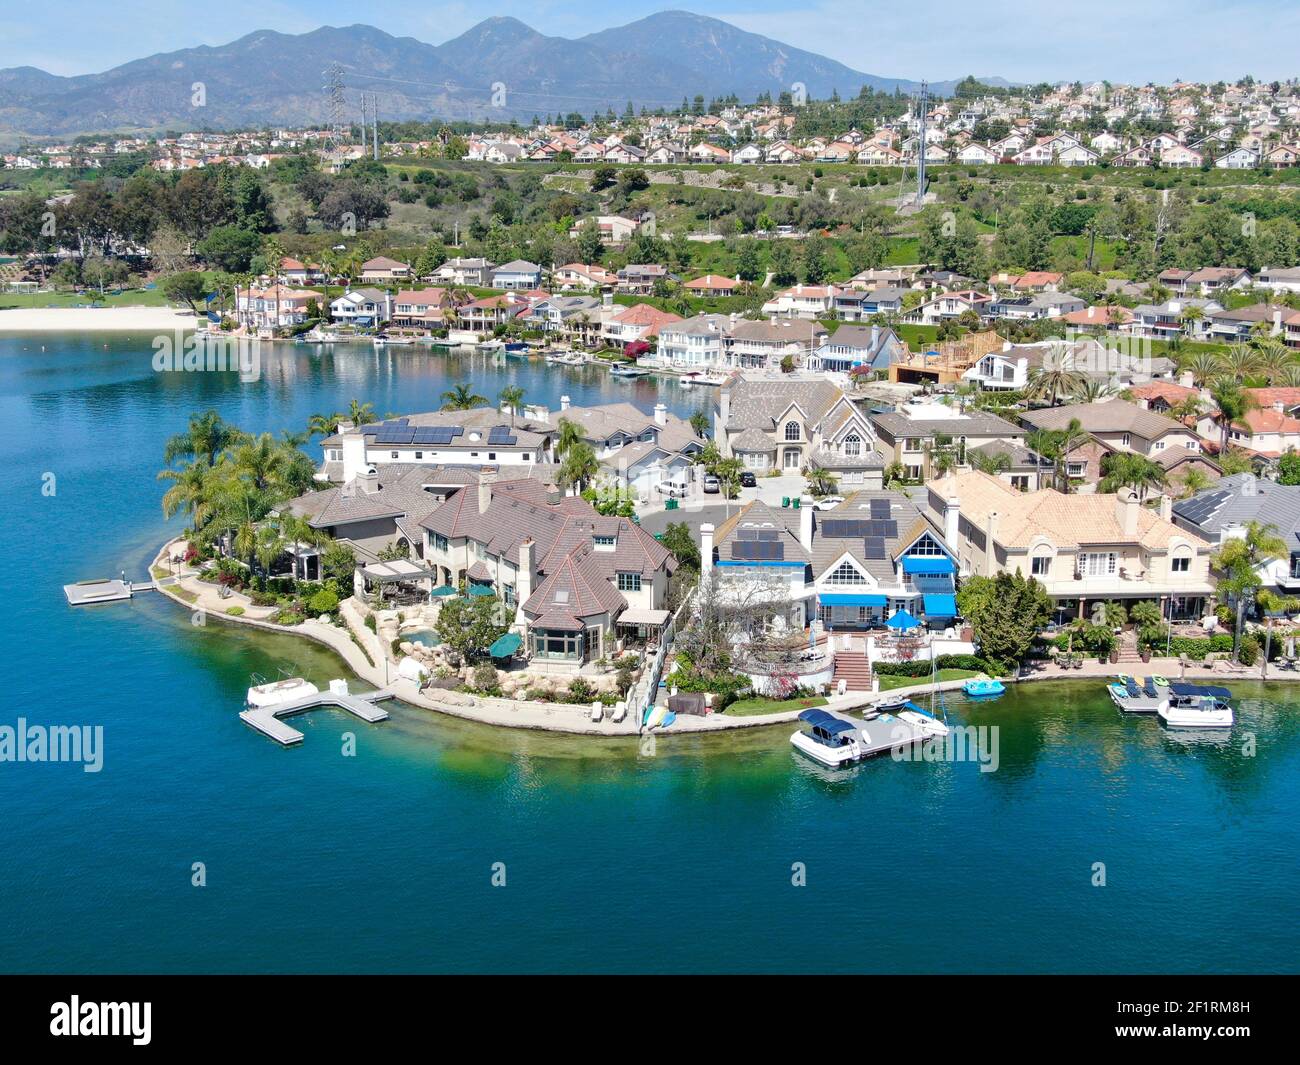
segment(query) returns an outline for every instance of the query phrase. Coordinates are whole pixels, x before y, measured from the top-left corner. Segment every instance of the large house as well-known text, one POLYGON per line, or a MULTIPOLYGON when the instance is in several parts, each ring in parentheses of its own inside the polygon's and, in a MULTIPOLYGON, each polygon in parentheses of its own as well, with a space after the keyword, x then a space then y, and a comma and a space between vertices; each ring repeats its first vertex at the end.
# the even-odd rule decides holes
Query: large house
POLYGON ((717 314, 704 314, 689 319, 673 322, 660 327, 656 360, 665 365, 682 368, 699 369, 725 367, 729 344, 728 340, 732 322, 728 316, 717 314))
POLYGON ((348 290, 330 303, 331 317, 335 320, 359 326, 369 326, 381 324, 391 319, 394 303, 393 297, 389 293, 373 288, 357 288, 348 290))
POLYGON ((398 326, 430 329, 447 325, 447 311, 451 306, 450 295, 445 288, 434 287, 415 290, 400 290, 393 299, 392 323, 398 326))
POLYGON ((712 524, 701 525, 701 570, 717 582, 722 597, 748 598, 769 597, 785 607, 772 618, 778 628, 807 629, 817 620, 826 632, 857 631, 883 627, 892 616, 904 611, 932 627, 947 628, 957 616, 954 585, 955 557, 937 530, 908 495, 898 491, 866 490, 855 492, 833 511, 822 513, 810 508, 774 508, 756 499, 715 529, 712 524))
POLYGON ((771 470, 798 471, 811 464, 828 469, 838 476, 842 486, 880 487, 884 464, 876 449, 876 435, 869 420, 841 389, 826 381, 757 381, 735 380, 722 389, 715 419, 715 439, 724 456, 738 458, 746 468, 761 473, 771 470))
POLYGON ((784 360, 788 358, 797 366, 827 337, 827 329, 818 322, 795 319, 776 319, 765 321, 741 319, 734 322, 729 329, 726 364, 731 367, 774 370, 781 369, 784 360))
POLYGON ((871 419, 879 442, 878 447, 888 462, 901 464, 906 480, 920 482, 934 476, 939 469, 967 463, 967 451, 993 443, 1022 444, 1028 431, 988 411, 975 409, 963 411, 941 402, 920 399, 902 404, 892 411, 872 415, 871 419))
POLYGON ((845 324, 840 326, 828 337, 823 337, 819 346, 804 362, 805 369, 815 372, 887 371, 894 360, 908 351, 907 347, 894 330, 886 327, 845 324))
POLYGON ((251 287, 237 291, 235 316, 240 325, 249 330, 284 328, 303 323, 308 319, 309 304, 320 299, 316 291, 305 289, 296 289, 277 284, 264 288, 251 287))
POLYGON ((433 271, 429 279, 451 285, 459 286, 486 287, 489 283, 494 264, 483 258, 453 258, 446 261, 433 271))
POLYGON ((536 289, 541 283, 542 269, 538 264, 522 260, 513 260, 494 269, 491 273, 491 287, 498 289, 517 290, 525 290, 536 289))
POLYGON ((411 276, 411 269, 409 265, 387 257, 381 256, 363 262, 361 269, 360 277, 361 283, 374 285, 391 283, 395 281, 405 280, 411 276))
POLYGON ((487 407, 463 411, 440 411, 410 415, 358 426, 343 421, 336 432, 321 440, 324 461, 316 479, 344 483, 364 474, 367 470, 393 463, 435 466, 534 466, 552 462, 554 430, 542 421, 514 418, 487 407))
POLYGON ((1090 617, 1089 604, 1109 600, 1158 602, 1168 618, 1200 619, 1214 590, 1210 574, 1211 546, 1198 535, 1174 525, 1170 497, 1161 497, 1158 511, 1145 507, 1128 488, 1117 494, 1066 495, 1051 488, 1023 494, 997 478, 978 471, 952 473, 927 485, 927 511, 956 555, 962 576, 987 576, 1017 571, 1042 583, 1056 605, 1059 617, 1090 617))

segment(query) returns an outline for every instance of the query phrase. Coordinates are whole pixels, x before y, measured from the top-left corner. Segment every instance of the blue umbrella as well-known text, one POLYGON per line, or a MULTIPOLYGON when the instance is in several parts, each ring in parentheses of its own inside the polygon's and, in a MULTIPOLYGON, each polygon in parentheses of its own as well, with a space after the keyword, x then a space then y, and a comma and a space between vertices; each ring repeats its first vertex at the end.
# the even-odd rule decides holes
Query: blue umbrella
POLYGON ((888 619, 886 624, 888 628, 899 630, 909 630, 916 627, 919 627, 920 623, 910 612, 905 609, 901 609, 888 619))

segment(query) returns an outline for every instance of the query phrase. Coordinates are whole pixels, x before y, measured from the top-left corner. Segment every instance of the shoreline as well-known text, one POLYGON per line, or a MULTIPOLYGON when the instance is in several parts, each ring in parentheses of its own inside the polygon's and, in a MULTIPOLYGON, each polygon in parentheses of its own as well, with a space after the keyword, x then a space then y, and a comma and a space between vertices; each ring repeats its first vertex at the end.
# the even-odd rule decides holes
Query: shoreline
MULTIPOLYGON (((627 738, 643 734, 639 721, 614 722, 606 714, 600 722, 592 722, 586 705, 541 703, 442 691, 440 699, 426 694, 408 679, 389 676, 390 666, 376 636, 359 621, 346 616, 351 608, 349 599, 340 603, 339 624, 323 624, 313 618, 290 628, 254 617, 227 615, 213 585, 191 590, 181 582, 196 577, 191 573, 176 578, 166 585, 158 585, 153 569, 166 566, 169 549, 183 537, 166 541, 149 566, 156 591, 176 605, 228 623, 312 640, 335 652, 354 677, 379 689, 389 689, 398 700, 416 707, 491 726, 606 738, 627 738), (199 597, 192 603, 175 593, 178 587, 199 597)), ((679 714, 670 730, 652 730, 654 736, 697 735, 796 723, 801 709, 770 714, 728 718, 724 713, 701 717, 679 714)), ((1213 669, 1195 662, 1180 671, 1178 659, 1153 659, 1137 672, 1191 680, 1270 682, 1300 681, 1300 673, 1260 675, 1257 667, 1213 669)), ((1045 663, 1026 675, 1001 678, 1005 684, 1020 684, 1047 681, 1112 680, 1123 671, 1117 666, 1093 661, 1078 670, 1053 669, 1045 663)), ((880 696, 900 691, 915 699, 936 692, 960 691, 963 681, 957 680, 870 692, 857 692, 827 698, 825 709, 848 711, 870 704, 880 696)))
POLYGON ((168 333, 195 329, 200 319, 193 314, 166 306, 115 306, 99 308, 52 307, 42 308, 14 308, 0 309, 0 334, 17 333, 41 334, 145 331, 149 332, 168 333))

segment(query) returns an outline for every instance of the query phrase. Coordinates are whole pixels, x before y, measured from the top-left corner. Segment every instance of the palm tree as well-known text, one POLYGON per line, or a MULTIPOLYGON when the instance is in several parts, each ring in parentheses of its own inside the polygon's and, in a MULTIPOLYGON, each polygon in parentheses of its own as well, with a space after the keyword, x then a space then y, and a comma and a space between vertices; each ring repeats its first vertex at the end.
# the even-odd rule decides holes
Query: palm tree
POLYGON ((1295 365, 1295 352, 1279 339, 1270 337, 1256 344, 1256 369, 1266 377, 1270 384, 1276 384, 1286 371, 1295 365))
POLYGON ((339 422, 345 418, 345 414, 336 412, 332 414, 323 414, 319 413, 311 415, 307 424, 307 432, 308 438, 315 435, 328 436, 334 434, 337 430, 339 422))
POLYGON ((1062 397, 1072 397, 1085 382, 1084 374, 1076 370, 1059 366, 1045 366, 1031 371, 1025 392, 1026 397, 1032 401, 1040 401, 1047 400, 1049 406, 1056 406, 1062 397))
POLYGON ((217 457, 221 452, 247 439, 247 435, 235 427, 226 424, 216 410, 209 410, 200 414, 191 415, 187 430, 170 438, 164 448, 164 464, 171 465, 177 458, 188 457, 204 460, 208 466, 214 465, 217 457))
POLYGON ((1219 573, 1218 588, 1225 597, 1235 603, 1236 617, 1234 632, 1234 660, 1238 659, 1241 633, 1247 600, 1256 600, 1263 585, 1260 569, 1266 562, 1289 559, 1289 550, 1284 540, 1278 536, 1276 526, 1253 521, 1247 522, 1244 536, 1230 538, 1212 557, 1211 563, 1219 573))
POLYGON ((192 528, 197 530, 207 523, 211 510, 213 489, 220 477, 220 471, 201 459, 196 459, 180 469, 168 468, 158 472, 158 479, 173 482, 161 498, 164 517, 169 519, 182 510, 189 516, 192 528))
POLYGON ((1073 397, 1077 403, 1093 403, 1111 397, 1116 390, 1107 382, 1087 377, 1075 392, 1073 397))
POLYGON ((373 423, 379 420, 373 408, 373 404, 369 402, 363 404, 354 398, 349 405, 348 418, 354 426, 359 426, 373 423))
POLYGON ((694 411, 690 417, 689 422, 698 437, 706 437, 710 425, 709 416, 702 411, 694 411))
POLYGON ((980 472, 995 476, 1008 470, 1011 465, 1010 455, 1004 451, 984 451, 980 449, 968 451, 967 458, 972 468, 980 472))
POLYGON ((560 483, 567 486, 575 486, 581 493, 599 471, 599 462, 592 447, 584 441, 578 441, 567 448, 559 474, 560 483))
POLYGON ((1256 405, 1253 398, 1244 392, 1237 380, 1221 378, 1214 385, 1211 395, 1218 408, 1217 419, 1220 425, 1222 435, 1221 444, 1221 453, 1227 450, 1231 427, 1256 405))
POLYGON ((1222 368, 1219 358, 1214 353, 1203 351, 1195 354, 1184 364, 1184 368, 1193 375, 1194 380, 1198 387, 1204 387, 1221 374, 1222 368))
POLYGON ((1180 498, 1186 498, 1196 494, 1208 487, 1212 483, 1207 475, 1200 469, 1192 466, 1183 476, 1181 481, 1183 490, 1180 498))
POLYGON ((1225 352, 1219 356, 1219 363, 1222 370, 1229 376, 1239 382, 1243 381, 1259 368, 1259 353, 1247 344, 1239 343, 1233 345, 1225 352))
POLYGON ((838 480, 829 470, 815 463, 809 463, 802 471, 806 479, 806 489, 812 495, 818 497, 834 494, 838 486, 838 480))
POLYGON ((1143 498, 1151 488, 1164 488, 1167 482, 1165 470, 1156 462, 1139 454, 1124 452, 1113 452, 1104 456, 1101 463, 1102 478, 1098 490, 1103 493, 1114 493, 1121 487, 1130 487, 1143 498))
POLYGON ((583 438, 581 428, 574 422, 569 419, 561 417, 558 424, 559 431, 554 449, 556 457, 563 457, 570 448, 582 442, 583 438))
POLYGON ((445 411, 467 410, 484 405, 488 402, 487 398, 474 392, 471 385, 459 383, 441 394, 442 404, 441 409, 445 411))
POLYGON ((521 386, 515 385, 508 385, 500 390, 498 397, 498 404, 509 409, 510 423, 513 428, 515 418, 524 400, 525 392, 521 386))

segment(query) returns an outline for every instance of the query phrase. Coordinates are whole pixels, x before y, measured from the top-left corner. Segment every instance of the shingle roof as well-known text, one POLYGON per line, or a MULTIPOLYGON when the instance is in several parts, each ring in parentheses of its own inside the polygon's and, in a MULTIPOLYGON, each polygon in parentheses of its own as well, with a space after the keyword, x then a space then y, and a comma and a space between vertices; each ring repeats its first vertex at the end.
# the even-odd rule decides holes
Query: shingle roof
POLYGON ((1072 419, 1077 419, 1084 430, 1091 433, 1110 432, 1134 432, 1146 439, 1155 439, 1171 431, 1186 431, 1185 427, 1165 416, 1120 399, 1108 399, 1100 402, 1071 404, 1028 411, 1022 415, 1022 420, 1035 428, 1056 430, 1066 428, 1072 419))

